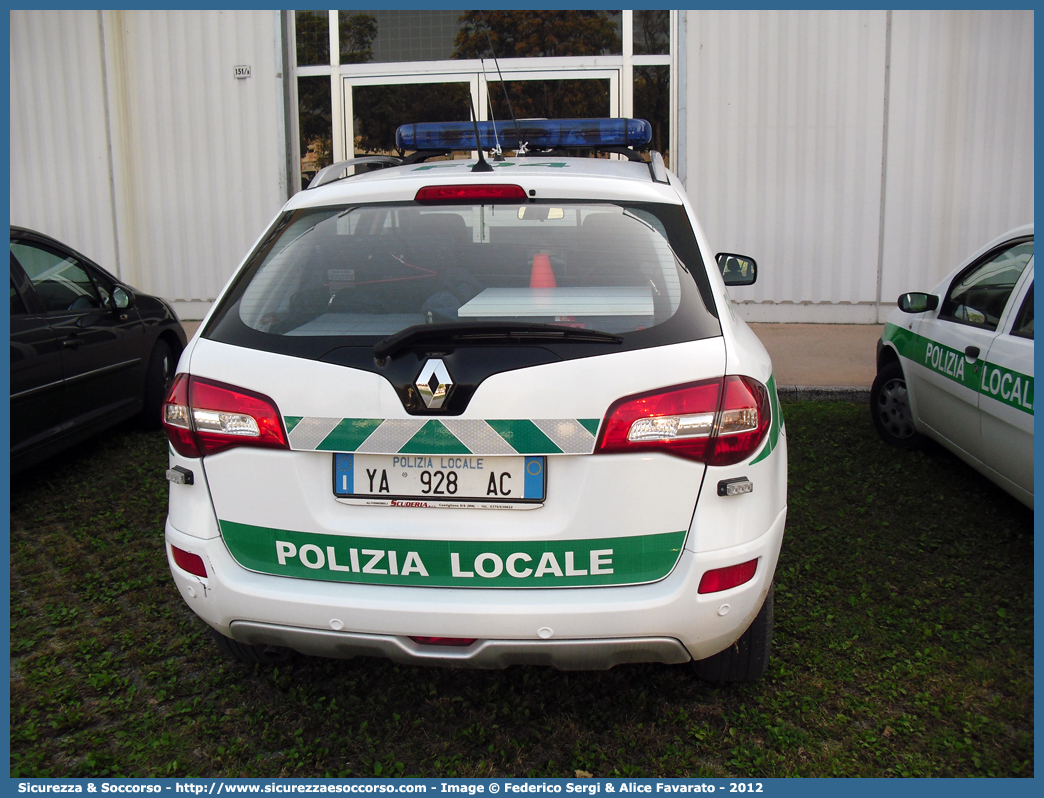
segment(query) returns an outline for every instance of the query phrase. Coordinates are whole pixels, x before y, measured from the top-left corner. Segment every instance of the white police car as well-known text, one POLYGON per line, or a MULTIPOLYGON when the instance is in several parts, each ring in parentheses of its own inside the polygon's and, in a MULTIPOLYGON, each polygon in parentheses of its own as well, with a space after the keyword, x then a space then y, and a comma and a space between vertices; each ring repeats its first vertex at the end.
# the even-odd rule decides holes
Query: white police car
MULTIPOLYGON (((376 655, 407 663, 500 668, 517 662, 594 670, 627 662, 697 663, 697 673, 716 682, 759 678, 767 668, 772 626, 772 583, 784 530, 787 478, 786 441, 769 358, 759 341, 732 313, 725 283, 681 187, 656 153, 647 164, 626 146, 648 142, 648 122, 618 119, 520 123, 526 153, 501 160, 430 160, 433 154, 476 147, 518 147, 513 123, 408 125, 397 132, 407 158, 370 157, 329 167, 289 201, 235 274, 183 356, 163 413, 171 447, 167 550, 174 579, 188 605, 216 630, 219 648, 242 661, 268 662, 288 650, 333 657, 376 655), (627 160, 576 157, 574 146, 617 152, 627 160)), ((756 264, 748 258, 722 255, 732 282, 754 282, 756 264)))
POLYGON ((898 446, 915 446, 923 434, 938 441, 1027 506, 1033 508, 1034 370, 1033 317, 1033 224, 1014 229, 990 242, 939 283, 931 293, 907 293, 898 298, 899 309, 891 314, 878 347, 878 372, 871 391, 871 409, 876 428, 884 440, 898 446))

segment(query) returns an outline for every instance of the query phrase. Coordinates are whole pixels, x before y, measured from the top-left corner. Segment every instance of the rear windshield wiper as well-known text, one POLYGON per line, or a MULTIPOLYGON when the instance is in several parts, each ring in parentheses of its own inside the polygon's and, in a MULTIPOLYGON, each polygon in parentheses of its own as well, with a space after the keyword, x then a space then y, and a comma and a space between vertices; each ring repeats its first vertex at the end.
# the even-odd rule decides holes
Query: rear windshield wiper
POLYGON ((495 322, 478 323, 453 323, 419 324, 408 327, 374 345, 373 350, 375 356, 379 361, 403 349, 421 342, 452 342, 500 339, 513 339, 521 341, 623 343, 621 336, 605 332, 541 323, 495 322))

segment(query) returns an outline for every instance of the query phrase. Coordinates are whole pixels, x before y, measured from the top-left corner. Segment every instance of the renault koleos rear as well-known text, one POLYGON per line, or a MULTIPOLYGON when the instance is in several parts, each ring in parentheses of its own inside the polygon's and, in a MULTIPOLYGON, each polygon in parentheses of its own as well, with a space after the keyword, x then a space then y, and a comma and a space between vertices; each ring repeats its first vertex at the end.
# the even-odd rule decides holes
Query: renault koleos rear
MULTIPOLYGON (((720 271, 679 183, 656 153, 648 163, 626 148, 649 134, 642 120, 525 123, 526 151, 500 160, 431 160, 431 154, 475 147, 475 125, 410 125, 399 130, 408 158, 370 158, 333 166, 287 203, 232 279, 182 358, 163 412, 170 443, 170 506, 165 538, 173 577, 187 604, 213 628, 220 648, 241 660, 266 661, 289 651, 335 657, 374 655, 409 663, 499 668, 519 662, 585 670, 632 662, 696 663, 698 674, 715 682, 759 678, 766 670, 771 640, 773 581, 786 516, 786 442, 770 361, 761 344, 731 310, 725 282, 753 282, 752 259, 722 255, 720 271), (572 144, 617 152, 614 158, 577 157, 572 144)), ((510 147, 513 128, 497 126, 498 144, 510 147)), ((493 148, 493 125, 482 122, 481 144, 493 148)))

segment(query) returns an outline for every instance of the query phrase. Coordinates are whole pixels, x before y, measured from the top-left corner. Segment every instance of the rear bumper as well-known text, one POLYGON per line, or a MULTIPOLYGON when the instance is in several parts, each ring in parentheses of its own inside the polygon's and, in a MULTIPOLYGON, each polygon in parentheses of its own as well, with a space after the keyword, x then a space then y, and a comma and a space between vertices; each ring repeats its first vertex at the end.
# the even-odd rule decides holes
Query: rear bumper
POLYGON ((634 638, 578 640, 479 640, 467 647, 449 647, 418 644, 408 637, 363 634, 287 627, 246 621, 232 622, 230 632, 236 640, 247 644, 280 645, 308 655, 347 659, 358 656, 376 656, 411 665, 428 665, 499 669, 516 664, 545 665, 564 670, 604 670, 619 664, 645 662, 673 664, 687 662, 691 657, 679 641, 668 638, 634 638))
POLYGON ((167 555, 175 582, 188 605, 217 631, 245 643, 287 646, 305 654, 339 657, 380 656, 407 663, 499 668, 518 663, 552 665, 564 669, 597 669, 627 662, 678 662, 709 657, 735 642, 754 618, 769 589, 781 546, 786 513, 785 507, 763 534, 745 544, 699 553, 685 549, 672 573, 658 582, 639 586, 544 589, 469 589, 362 585, 287 578, 248 571, 233 560, 220 537, 207 540, 185 534, 166 523, 167 555), (697 589, 703 572, 759 558, 754 579, 730 590, 700 596, 697 589), (183 571, 171 560, 171 545, 202 556, 209 576, 201 578, 183 571), (410 636, 476 638, 476 642, 465 648, 417 645, 410 636))

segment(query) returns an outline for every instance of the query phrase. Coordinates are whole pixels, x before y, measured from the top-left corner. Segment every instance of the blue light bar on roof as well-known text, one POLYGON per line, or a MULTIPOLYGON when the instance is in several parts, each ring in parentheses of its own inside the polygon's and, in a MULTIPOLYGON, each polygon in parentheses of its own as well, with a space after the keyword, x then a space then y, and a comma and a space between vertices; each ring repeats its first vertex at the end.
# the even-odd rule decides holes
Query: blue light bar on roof
MULTIPOLYGON (((596 119, 540 120, 518 120, 518 126, 522 142, 529 148, 623 147, 644 145, 650 141, 652 132, 650 123, 643 119, 596 119)), ((476 148, 475 122, 444 122, 401 125, 396 132, 396 146, 402 150, 467 150, 476 148)), ((482 149, 493 149, 499 144, 502 149, 518 149, 519 136, 514 123, 509 121, 477 122, 482 149)))

